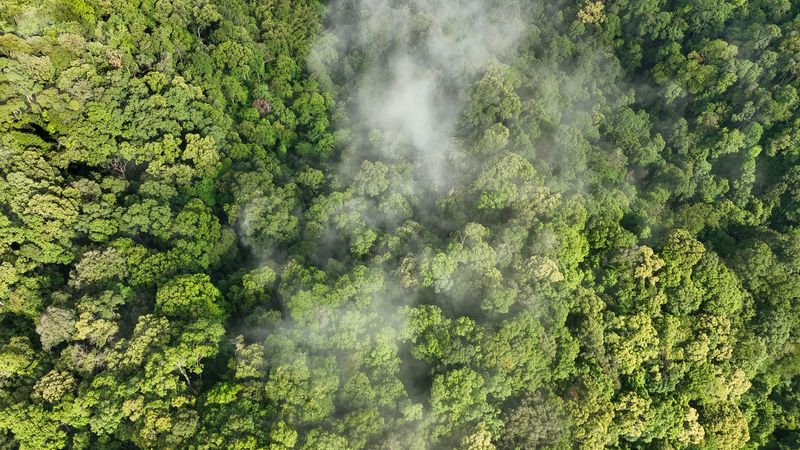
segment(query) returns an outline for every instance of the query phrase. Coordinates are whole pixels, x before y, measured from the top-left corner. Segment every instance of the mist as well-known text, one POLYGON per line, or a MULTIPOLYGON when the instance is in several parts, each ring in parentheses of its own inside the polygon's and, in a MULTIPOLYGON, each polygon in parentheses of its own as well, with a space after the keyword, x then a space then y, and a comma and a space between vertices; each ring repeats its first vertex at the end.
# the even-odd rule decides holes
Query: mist
MULTIPOLYGON (((448 317, 484 321, 487 337, 501 332, 509 307, 516 303, 523 313, 548 325, 558 320, 550 303, 557 293, 545 283, 558 283, 564 278, 554 259, 562 244, 549 220, 564 191, 583 196, 586 188, 574 174, 586 169, 582 153, 592 139, 599 94, 593 87, 592 70, 608 70, 608 54, 600 50, 581 55, 577 63, 558 66, 546 60, 532 68, 544 84, 522 88, 517 70, 518 46, 526 39, 536 39, 538 27, 524 20, 546 20, 546 4, 483 0, 437 1, 342 0, 329 3, 322 31, 308 59, 308 69, 336 100, 332 126, 338 131, 337 156, 328 169, 339 192, 312 207, 317 239, 309 261, 329 274, 341 274, 349 264, 372 277, 347 293, 321 286, 352 282, 352 276, 344 275, 314 285, 294 284, 294 274, 283 271, 280 290, 286 316, 282 321, 258 324, 256 335, 267 336, 268 353, 276 368, 297 361, 313 369, 339 365, 340 384, 347 385, 349 374, 365 371, 374 385, 385 375, 373 374, 360 353, 373 345, 382 346, 393 361, 393 374, 403 385, 393 401, 406 411, 392 411, 399 425, 387 424, 380 441, 389 448, 446 448, 454 442, 442 440, 442 417, 431 412, 432 378, 441 367, 417 353, 410 318, 421 305, 436 305, 448 317), (540 124, 534 127, 537 148, 515 137, 504 127, 484 122, 483 114, 506 114, 496 108, 519 108, 529 101, 542 103, 540 124), (517 191, 516 214, 480 210, 471 195, 480 190, 517 191), (499 106, 473 99, 489 88, 506 92, 499 106), (480 173, 515 171, 510 185, 480 173), (504 281, 502 273, 537 272, 518 283, 504 281), (571 106, 558 92, 575 93, 571 106), (494 234, 479 222, 497 223, 494 234), (354 348, 343 342, 355 338, 362 344, 354 348), (541 228, 537 234, 526 230, 532 223, 541 228), (530 173, 538 187, 526 187, 530 173), (513 91, 526 92, 520 99, 513 91)), ((333 382, 322 395, 341 421, 361 410, 357 401, 339 392, 333 382)), ((502 430, 497 420, 482 425, 497 434, 502 430)), ((510 393, 495 392, 500 401, 510 393)), ((485 413, 497 418, 500 409, 485 413)))
POLYGON ((336 1, 331 3, 326 18, 326 31, 312 54, 312 69, 321 61, 342 90, 337 98, 344 118, 337 125, 347 127, 363 137, 378 137, 365 145, 348 148, 342 155, 338 170, 345 175, 352 174, 364 159, 396 160, 404 156, 414 163, 418 186, 446 188, 454 176, 446 165, 456 148, 455 129, 465 104, 465 96, 479 71, 511 50, 519 40, 524 30, 519 2, 498 2, 482 0, 442 2, 417 0, 405 2, 372 0, 367 1, 336 1), (348 58, 352 54, 359 55, 359 61, 348 58))
POLYGON ((542 0, 199 0, 17 0, 0 4, 0 347, 0 448, 254 448, 314 450, 609 448, 798 448, 796 411, 800 242, 800 26, 797 2, 542 0))

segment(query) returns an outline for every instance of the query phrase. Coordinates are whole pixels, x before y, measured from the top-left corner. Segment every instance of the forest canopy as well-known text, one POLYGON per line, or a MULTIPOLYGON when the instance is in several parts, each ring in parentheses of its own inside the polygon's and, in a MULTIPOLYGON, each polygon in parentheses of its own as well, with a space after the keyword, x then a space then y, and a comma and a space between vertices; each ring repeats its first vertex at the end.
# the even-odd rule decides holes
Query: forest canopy
POLYGON ((800 1, 785 0, 0 0, 0 450, 113 449, 445 449, 482 450, 644 448, 677 449, 800 449, 800 1))

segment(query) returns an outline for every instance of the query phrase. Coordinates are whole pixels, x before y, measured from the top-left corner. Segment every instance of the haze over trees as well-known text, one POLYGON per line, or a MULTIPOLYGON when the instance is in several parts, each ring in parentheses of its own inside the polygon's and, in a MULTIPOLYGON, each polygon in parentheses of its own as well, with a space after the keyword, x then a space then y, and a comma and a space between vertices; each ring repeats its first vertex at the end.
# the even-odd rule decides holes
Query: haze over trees
POLYGON ((0 0, 0 449, 492 449, 639 448, 687 449, 800 448, 800 3, 788 0, 329 0, 0 0))

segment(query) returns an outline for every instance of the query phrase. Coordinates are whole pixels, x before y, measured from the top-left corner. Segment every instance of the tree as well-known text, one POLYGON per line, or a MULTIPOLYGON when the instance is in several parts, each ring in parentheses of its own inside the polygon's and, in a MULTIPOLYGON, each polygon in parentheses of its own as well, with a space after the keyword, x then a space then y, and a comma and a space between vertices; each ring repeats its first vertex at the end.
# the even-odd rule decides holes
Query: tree
POLYGON ((733 404, 725 402, 721 403, 714 403, 704 407, 700 417, 700 422, 703 426, 706 432, 706 440, 717 448, 724 449, 728 449, 739 448, 741 445, 749 440, 748 428, 746 419, 738 408, 733 404))
POLYGON ((444 430, 448 430, 451 426, 460 424, 480 418, 491 413, 491 408, 487 403, 487 394, 484 388, 485 381, 478 373, 468 368, 456 369, 434 377, 431 392, 431 406, 434 412, 442 418, 444 430))
POLYGON ((211 282, 210 278, 202 273, 193 275, 186 275, 175 278, 160 288, 156 296, 156 308, 159 313, 167 317, 179 320, 218 319, 223 315, 220 303, 221 295, 219 291, 211 282))
POLYGON ((62 342, 70 340, 75 330, 76 317, 74 311, 51 306, 46 311, 41 317, 36 330, 40 337, 42 348, 48 351, 62 342))
POLYGON ((556 445, 565 441, 567 421, 562 400, 551 392, 544 390, 538 390, 522 397, 514 407, 504 412, 503 421, 505 425, 498 441, 500 449, 512 449, 535 448, 556 445))

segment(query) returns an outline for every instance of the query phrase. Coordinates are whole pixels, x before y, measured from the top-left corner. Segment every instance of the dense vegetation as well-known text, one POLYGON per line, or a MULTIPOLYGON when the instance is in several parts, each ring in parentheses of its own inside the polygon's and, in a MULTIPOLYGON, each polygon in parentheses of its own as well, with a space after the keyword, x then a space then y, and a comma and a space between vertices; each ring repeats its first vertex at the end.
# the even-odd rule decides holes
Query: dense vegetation
POLYGON ((0 449, 394 449, 457 448, 467 450, 555 448, 800 448, 800 2, 793 0, 580 0, 563 2, 496 0, 85 0, 0 0, 0 449))

